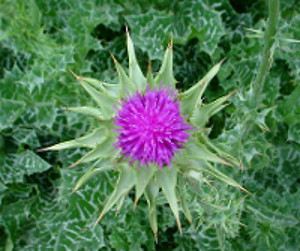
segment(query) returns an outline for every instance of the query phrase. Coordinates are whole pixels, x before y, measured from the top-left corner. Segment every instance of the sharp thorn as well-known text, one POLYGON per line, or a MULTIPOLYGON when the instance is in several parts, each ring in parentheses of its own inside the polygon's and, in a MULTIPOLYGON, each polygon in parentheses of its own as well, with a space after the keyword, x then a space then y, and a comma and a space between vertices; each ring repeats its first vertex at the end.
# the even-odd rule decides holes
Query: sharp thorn
POLYGON ((176 218, 177 223, 179 231, 181 235, 183 234, 181 226, 181 223, 179 218, 176 218))
POLYGON ((249 194, 252 194, 250 192, 243 187, 242 186, 238 186, 240 189, 249 194))
POLYGON ((237 94, 237 90, 235 90, 231 92, 225 97, 228 98, 235 94, 236 92, 237 94))
POLYGON ((148 67, 147 71, 150 72, 152 71, 152 62, 150 59, 148 63, 148 67))
POLYGON ((173 37, 172 35, 171 40, 168 46, 168 49, 172 49, 173 47, 173 37))
POLYGON ((81 163, 79 162, 81 161, 77 161, 75 162, 66 168, 71 168, 81 163))
POLYGON ((227 162, 224 160, 222 160, 222 164, 229 166, 233 167, 231 166, 233 166, 231 163, 227 162))
POLYGON ((200 87, 204 86, 206 83, 205 79, 200 85, 200 87))
POLYGON ((94 229, 95 227, 98 223, 99 223, 102 218, 104 214, 102 212, 99 217, 97 219, 93 226, 94 229))
POLYGON ((136 199, 134 203, 134 208, 133 206, 134 210, 135 210, 137 206, 138 203, 138 199, 136 199))
POLYGON ((222 59, 218 64, 222 65, 221 64, 227 59, 226 57, 222 59))
POLYGON ((71 70, 69 70, 72 75, 79 81, 83 79, 77 75, 71 70))
POLYGON ((44 147, 46 148, 41 148, 36 150, 36 152, 42 152, 46 151, 51 150, 51 147, 44 147))
POLYGON ((79 188, 75 186, 71 192, 71 194, 74 194, 78 189, 79 188))
POLYGON ((112 52, 110 52, 110 54, 115 64, 117 64, 118 63, 112 52))
POLYGON ((154 238, 157 245, 158 242, 158 236, 157 232, 154 232, 154 238))

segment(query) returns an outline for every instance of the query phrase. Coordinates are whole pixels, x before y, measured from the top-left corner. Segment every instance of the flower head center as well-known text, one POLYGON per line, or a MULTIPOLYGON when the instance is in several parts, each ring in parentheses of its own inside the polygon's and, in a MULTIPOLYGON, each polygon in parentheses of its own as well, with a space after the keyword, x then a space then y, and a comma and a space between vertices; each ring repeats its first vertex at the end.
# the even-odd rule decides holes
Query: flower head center
POLYGON ((141 165, 151 163, 157 163, 160 168, 165 164, 171 166, 171 160, 174 154, 187 141, 189 134, 185 131, 192 128, 183 122, 184 118, 180 114, 179 103, 172 98, 171 90, 167 89, 157 90, 147 90, 145 94, 137 93, 122 103, 122 107, 118 112, 115 123, 120 128, 116 131, 120 132, 118 139, 117 146, 122 149, 122 153, 127 157, 131 158, 131 162, 138 161, 141 165))

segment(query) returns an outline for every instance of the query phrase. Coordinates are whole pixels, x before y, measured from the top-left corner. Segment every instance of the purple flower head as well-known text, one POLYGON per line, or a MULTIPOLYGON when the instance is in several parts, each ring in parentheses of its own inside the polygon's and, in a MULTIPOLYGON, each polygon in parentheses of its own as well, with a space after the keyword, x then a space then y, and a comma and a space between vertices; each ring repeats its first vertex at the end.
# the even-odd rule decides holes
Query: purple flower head
POLYGON ((189 133, 185 131, 194 128, 184 123, 184 117, 181 116, 179 102, 176 98, 177 93, 170 88, 166 89, 149 90, 148 86, 144 94, 137 92, 132 96, 121 102, 121 107, 118 111, 115 120, 115 125, 118 127, 117 132, 119 132, 118 140, 116 146, 121 149, 122 154, 131 159, 130 163, 138 161, 140 166, 151 163, 156 163, 161 169, 165 164, 171 167, 171 160, 180 147, 181 149, 184 143, 188 140, 189 133))

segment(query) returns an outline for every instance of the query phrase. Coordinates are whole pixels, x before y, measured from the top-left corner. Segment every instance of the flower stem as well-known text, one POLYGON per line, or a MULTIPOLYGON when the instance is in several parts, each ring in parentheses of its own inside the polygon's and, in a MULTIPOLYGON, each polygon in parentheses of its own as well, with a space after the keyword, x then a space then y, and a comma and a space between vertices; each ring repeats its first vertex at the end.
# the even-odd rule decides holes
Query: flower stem
POLYGON ((279 0, 268 0, 269 9, 268 12, 268 19, 267 26, 266 30, 264 34, 264 46, 262 52, 262 60, 259 69, 258 74, 254 82, 253 87, 253 104, 255 108, 258 108, 262 98, 262 93, 265 80, 271 66, 272 62, 272 46, 274 42, 277 29, 277 25, 279 17, 279 0))

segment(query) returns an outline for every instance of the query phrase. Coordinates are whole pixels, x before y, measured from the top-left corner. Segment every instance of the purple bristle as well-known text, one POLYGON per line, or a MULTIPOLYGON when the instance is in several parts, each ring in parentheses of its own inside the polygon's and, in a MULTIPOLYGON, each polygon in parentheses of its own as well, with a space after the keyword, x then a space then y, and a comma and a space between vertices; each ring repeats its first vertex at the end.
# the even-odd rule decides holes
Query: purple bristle
POLYGON ((171 166, 171 160, 173 159, 174 153, 178 151, 189 138, 189 133, 185 131, 194 128, 184 123, 184 117, 181 116, 179 102, 176 98, 176 92, 169 89, 150 90, 147 87, 145 95, 137 92, 132 96, 121 102, 121 107, 115 119, 115 124, 118 128, 117 131, 119 134, 116 146, 121 149, 121 153, 126 157, 131 159, 130 164, 138 160, 139 166, 146 165, 150 163, 156 163, 160 169, 165 165, 171 166))

